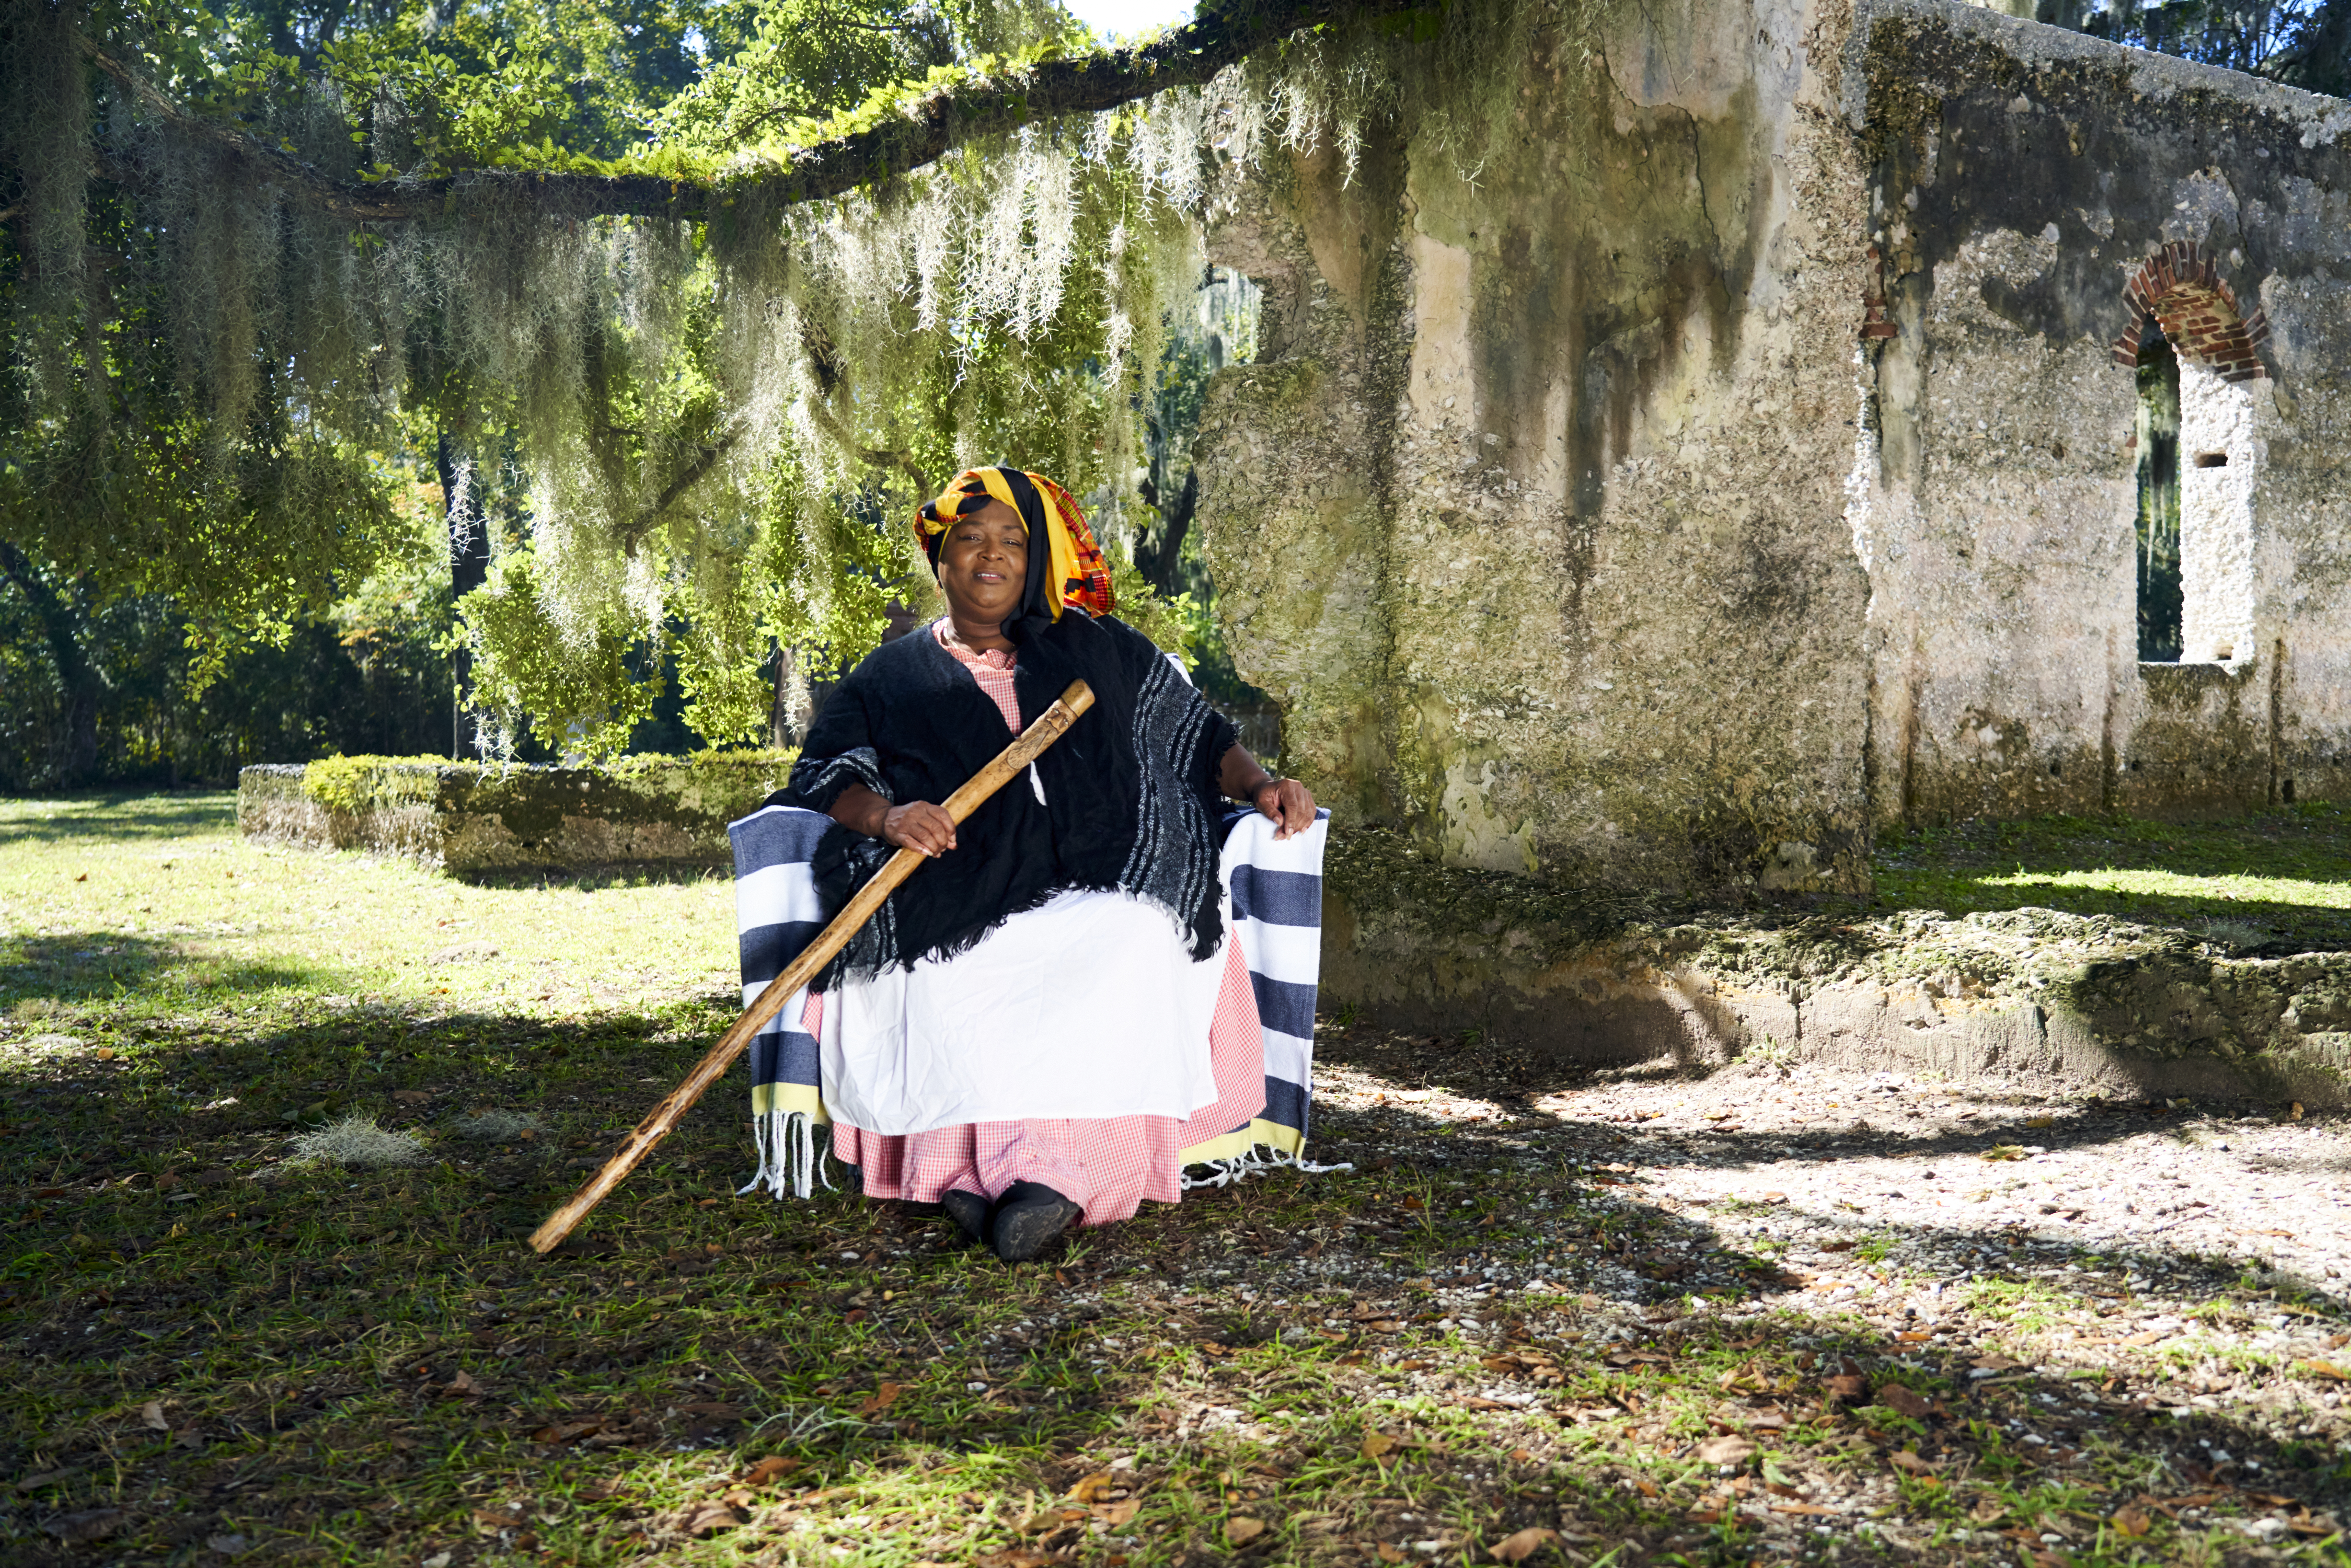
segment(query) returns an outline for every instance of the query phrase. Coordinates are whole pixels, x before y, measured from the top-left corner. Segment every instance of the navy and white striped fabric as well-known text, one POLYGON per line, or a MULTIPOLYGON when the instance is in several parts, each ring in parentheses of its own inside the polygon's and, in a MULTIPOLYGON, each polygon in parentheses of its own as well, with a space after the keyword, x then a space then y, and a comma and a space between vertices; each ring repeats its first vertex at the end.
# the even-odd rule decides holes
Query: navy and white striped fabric
MULTIPOLYGON (((1262 1024, 1265 1059, 1265 1105, 1256 1117, 1183 1150, 1184 1163, 1210 1166, 1214 1182, 1266 1163, 1300 1164, 1310 1128, 1313 1021, 1319 973, 1322 873, 1329 812, 1290 841, 1276 841, 1273 824, 1255 811, 1237 811, 1226 819, 1221 870, 1229 896, 1232 925, 1250 976, 1262 1024)), ((768 807, 729 826, 735 858, 742 993, 746 1006, 824 928, 810 863, 831 818, 798 808, 768 807)), ((830 1122, 822 1101, 818 1042, 801 1028, 804 991, 791 998, 750 1047, 753 1122, 761 1166, 745 1192, 759 1187, 807 1197, 814 1169, 812 1127, 830 1122)))

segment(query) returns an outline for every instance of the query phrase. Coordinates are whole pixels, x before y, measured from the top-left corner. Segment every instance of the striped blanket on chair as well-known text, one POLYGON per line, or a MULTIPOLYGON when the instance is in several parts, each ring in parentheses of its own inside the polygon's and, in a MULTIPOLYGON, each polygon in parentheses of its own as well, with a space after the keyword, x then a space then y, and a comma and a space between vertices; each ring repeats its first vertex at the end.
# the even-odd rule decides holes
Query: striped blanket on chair
MULTIPOLYGON (((1279 842, 1272 823, 1255 811, 1238 810, 1226 817, 1221 872, 1261 1020, 1265 1055, 1265 1105, 1250 1122, 1218 1132, 1181 1152, 1186 1166, 1205 1167, 1205 1174, 1186 1176, 1185 1186, 1218 1185, 1274 1164, 1307 1166, 1302 1155, 1310 1128, 1313 1023, 1319 971, 1322 870, 1329 812, 1321 811, 1313 828, 1279 842)), ((729 826, 735 859, 742 994, 747 1007, 824 927, 810 862, 831 819, 814 811, 771 805, 729 826)), ((819 1042, 801 1029, 806 992, 791 998, 750 1047, 752 1113, 759 1166, 744 1194, 764 1186, 776 1195, 807 1197, 820 1174, 813 1129, 829 1122, 821 1092, 819 1042)))

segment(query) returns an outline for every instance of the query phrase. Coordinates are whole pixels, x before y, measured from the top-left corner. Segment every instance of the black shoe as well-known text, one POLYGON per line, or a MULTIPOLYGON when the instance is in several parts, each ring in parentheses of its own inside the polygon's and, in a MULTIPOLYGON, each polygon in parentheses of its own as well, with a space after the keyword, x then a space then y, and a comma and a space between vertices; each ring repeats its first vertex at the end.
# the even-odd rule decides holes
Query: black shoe
POLYGON ((992 1220, 993 1245, 999 1259, 1008 1263, 1031 1260, 1058 1237, 1082 1213, 1080 1206, 1051 1188, 1035 1182, 1014 1183, 999 1198, 992 1220))
POLYGON ((957 1189, 951 1189, 943 1196, 941 1206, 945 1211, 973 1241, 987 1245, 990 1238, 991 1206, 983 1196, 957 1189))

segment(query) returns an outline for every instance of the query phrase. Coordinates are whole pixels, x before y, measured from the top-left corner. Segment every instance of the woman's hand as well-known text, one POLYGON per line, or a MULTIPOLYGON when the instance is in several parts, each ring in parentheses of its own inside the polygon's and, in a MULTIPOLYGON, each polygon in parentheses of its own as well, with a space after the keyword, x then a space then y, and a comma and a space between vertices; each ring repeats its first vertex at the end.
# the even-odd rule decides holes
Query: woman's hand
POLYGON ((913 802, 887 809, 877 836, 896 848, 914 848, 933 859, 956 847, 956 823, 943 807, 928 802, 913 802))
POLYGON ((829 814, 839 823, 899 848, 914 848, 933 858, 956 848, 956 823, 943 807, 927 802, 913 802, 894 807, 875 792, 858 783, 844 788, 829 814))
POLYGON ((1298 780, 1274 778, 1241 745, 1234 744, 1220 760, 1218 779, 1220 790, 1229 799, 1245 800, 1277 824, 1277 840, 1286 839, 1311 826, 1316 818, 1316 806, 1311 792, 1298 780))
POLYGON ((1277 824, 1276 841, 1284 840, 1311 826, 1317 818, 1314 799, 1303 784, 1293 779, 1267 778, 1249 798, 1258 810, 1277 824))

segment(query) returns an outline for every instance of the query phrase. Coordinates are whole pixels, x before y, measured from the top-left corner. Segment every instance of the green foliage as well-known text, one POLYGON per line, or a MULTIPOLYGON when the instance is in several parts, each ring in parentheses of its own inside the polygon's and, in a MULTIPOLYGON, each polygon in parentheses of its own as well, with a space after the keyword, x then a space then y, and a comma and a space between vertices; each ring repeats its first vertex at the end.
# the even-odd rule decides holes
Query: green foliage
POLYGON ((486 585, 459 601, 476 657, 475 671, 478 698, 493 712, 529 714, 542 739, 563 751, 596 758, 624 750, 636 726, 653 716, 655 683, 631 669, 628 657, 646 628, 601 615, 566 625, 558 622, 537 587, 538 553, 521 547, 496 562, 486 585))
MULTIPOLYGON (((1088 500, 1109 541, 1131 540, 1138 407, 1188 423, 1213 361, 1162 356, 1170 318, 1193 307, 1200 221, 1217 181, 1274 147, 1333 141, 1352 163, 1369 118, 1400 109, 1437 115, 1466 169, 1509 109, 1472 89, 1551 7, 1498 0, 1381 26, 1322 26, 1198 89, 971 139, 941 162, 828 204, 778 208, 751 176, 809 143, 902 115, 909 92, 1004 77, 1089 40, 1043 0, 967 0, 934 8, 872 0, 505 0, 466 8, 434 1, 246 0, 214 6, 10 12, 0 25, 0 168, 20 194, 1 287, 8 353, 0 372, 0 493, 9 537, 96 596, 166 595, 197 634, 199 680, 246 642, 281 643, 407 548, 400 509, 418 453, 463 452, 499 560, 460 607, 492 752, 511 757, 529 737, 590 757, 623 749, 676 674, 685 724, 708 743, 757 737, 779 644, 819 670, 852 661, 877 642, 893 603, 928 601, 899 519, 959 466, 1003 459, 1050 473, 1088 500), (716 220, 693 225, 504 208, 465 191, 426 220, 361 223, 294 198, 261 160, 232 158, 85 54, 85 40, 174 100, 343 183, 496 167, 725 172, 735 197, 716 220)), ((1131 585, 1136 622, 1221 673, 1203 580, 1160 601, 1131 585)), ((331 615, 381 624, 381 606, 331 615)))
POLYGON ((303 769, 303 793, 330 810, 354 814, 367 809, 406 804, 429 805, 435 796, 437 769, 449 765, 448 759, 439 756, 392 757, 334 757, 312 761, 303 769))

